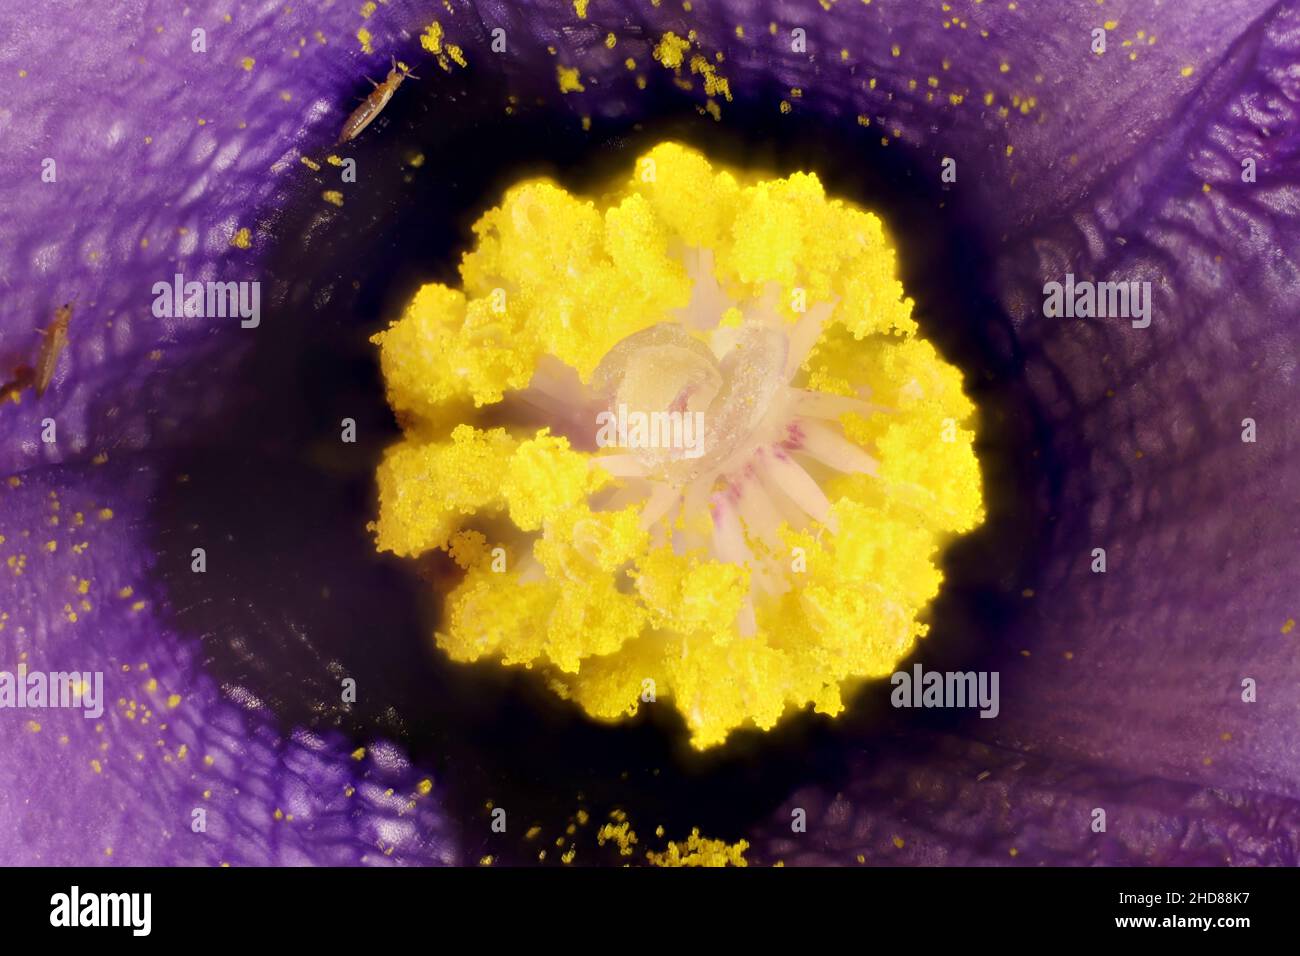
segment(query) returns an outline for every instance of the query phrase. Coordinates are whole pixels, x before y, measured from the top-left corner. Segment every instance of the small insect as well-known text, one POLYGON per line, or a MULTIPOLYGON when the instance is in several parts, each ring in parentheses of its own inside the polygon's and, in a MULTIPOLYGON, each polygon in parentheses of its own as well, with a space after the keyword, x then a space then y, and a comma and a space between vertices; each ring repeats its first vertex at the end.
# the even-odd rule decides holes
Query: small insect
POLYGON ((0 386, 0 403, 12 400, 16 402, 21 401, 21 392, 29 387, 33 387, 38 398, 42 396, 52 380, 59 356, 67 345, 68 337, 67 333, 73 311, 71 304, 66 304, 56 309, 54 321, 45 330, 38 330, 44 338, 37 355, 34 367, 23 365, 14 369, 14 378, 0 386))
POLYGON ((56 310, 54 322, 42 332, 44 339, 37 357, 34 386, 38 398, 43 395, 53 377, 59 356, 67 345, 68 337, 68 330, 73 310, 71 304, 65 304, 56 310))
POLYGON ((394 57, 392 61, 392 67, 382 84, 368 79, 375 88, 362 104, 349 115, 337 140, 336 145, 353 140, 377 117, 391 99, 399 85, 408 76, 419 79, 403 65, 399 65, 394 57))

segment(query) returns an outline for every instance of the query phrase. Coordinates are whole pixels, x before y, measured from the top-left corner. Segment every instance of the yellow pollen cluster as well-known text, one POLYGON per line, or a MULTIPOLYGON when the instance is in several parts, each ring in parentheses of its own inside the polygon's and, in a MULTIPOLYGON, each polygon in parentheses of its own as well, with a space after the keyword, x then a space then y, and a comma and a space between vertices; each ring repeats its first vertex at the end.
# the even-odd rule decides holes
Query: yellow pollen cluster
POLYGON ((661 867, 723 867, 727 866, 746 867, 748 863, 743 855, 750 845, 744 839, 731 846, 723 841, 701 837, 699 829, 693 829, 688 838, 680 843, 670 841, 665 851, 658 853, 651 851, 646 854, 647 858, 653 865, 661 867))
MULTIPOLYGON (((380 464, 376 547, 410 558, 441 550, 454 562, 436 642, 455 661, 492 660, 539 669, 552 689, 598 719, 616 720, 647 706, 675 706, 698 749, 716 745, 742 725, 770 729, 787 711, 808 706, 834 716, 856 681, 888 675, 926 631, 923 613, 943 582, 936 558, 949 537, 980 524, 984 509, 972 420, 960 373, 919 336, 882 223, 875 215, 827 196, 812 173, 765 179, 717 168, 697 151, 665 142, 638 159, 630 175, 594 199, 576 196, 547 180, 520 182, 474 225, 476 246, 462 257, 460 288, 426 284, 388 329, 376 335, 389 400, 405 431, 380 464), (698 407, 704 424, 702 455, 629 452, 623 431, 612 448, 596 427, 615 395, 655 402, 682 415, 698 407)), ((684 845, 682 858, 711 849, 684 845)))

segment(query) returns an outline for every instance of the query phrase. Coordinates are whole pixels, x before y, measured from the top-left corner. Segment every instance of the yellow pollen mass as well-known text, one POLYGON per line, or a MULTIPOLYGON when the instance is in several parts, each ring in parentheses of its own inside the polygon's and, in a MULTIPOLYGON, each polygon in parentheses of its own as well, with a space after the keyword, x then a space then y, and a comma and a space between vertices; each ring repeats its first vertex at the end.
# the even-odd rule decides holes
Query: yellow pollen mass
MULTIPOLYGON (((452 659, 528 667, 556 693, 598 720, 617 721, 648 706, 676 708, 696 748, 716 747, 741 726, 768 729, 801 708, 835 716, 857 682, 887 676, 925 634, 924 612, 943 584, 938 558, 947 542, 983 522, 984 510, 972 404, 959 373, 919 334, 891 241, 879 216, 826 194, 814 172, 775 177, 720 167, 695 150, 670 142, 658 144, 593 196, 576 195, 545 179, 517 183, 473 225, 474 245, 461 256, 459 286, 430 283, 375 338, 388 397, 405 430, 378 466, 378 513, 372 525, 377 549, 413 559, 442 551, 448 558, 436 644, 452 659)), ((664 864, 744 861, 736 850, 695 835, 661 854, 664 864)))
POLYGON ((420 38, 421 47, 434 55, 442 53, 442 45, 443 29, 440 23, 435 21, 427 26, 420 38))
POLYGON ((743 839, 733 845, 717 840, 702 837, 698 829, 693 829, 687 839, 679 843, 671 840, 663 853, 647 852, 646 857, 653 865, 661 867, 724 867, 729 866, 744 867, 749 866, 743 855, 750 845, 743 839))
POLYGON ((652 52, 653 58, 658 61, 666 68, 677 70, 683 65, 685 53, 690 49, 690 41, 677 35, 671 31, 664 34, 652 52))
POLYGON ((559 88, 562 93, 577 92, 582 92, 586 89, 580 81, 578 67, 568 68, 561 66, 557 66, 556 71, 559 88))

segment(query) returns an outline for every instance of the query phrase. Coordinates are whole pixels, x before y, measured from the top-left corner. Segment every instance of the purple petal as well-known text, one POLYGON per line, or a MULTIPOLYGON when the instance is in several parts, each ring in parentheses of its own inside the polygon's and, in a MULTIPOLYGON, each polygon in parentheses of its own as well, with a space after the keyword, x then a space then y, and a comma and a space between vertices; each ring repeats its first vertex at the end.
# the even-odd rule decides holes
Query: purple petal
MULTIPOLYGON (((1002 716, 963 723, 960 736, 865 737, 866 756, 846 762, 838 744, 756 833, 759 856, 796 862, 1035 862, 1295 863, 1300 763, 1289 740, 1300 668, 1293 554, 1300 514, 1295 415, 1296 343, 1288 308, 1297 298, 1295 9, 1254 4, 952 4, 953 12, 906 3, 808 5, 715 3, 624 7, 595 0, 585 21, 566 3, 457 5, 442 21, 470 58, 470 81, 520 95, 521 108, 616 123, 705 101, 701 91, 679 92, 649 51, 665 31, 695 32, 706 56, 720 51, 734 97, 722 120, 791 103, 790 118, 861 129, 863 152, 880 147, 936 180, 942 157, 959 161, 952 199, 994 261, 986 285, 1012 323, 1001 352, 1043 423, 1045 457, 1061 464, 1059 485, 1045 472, 1023 507, 1051 515, 1038 577, 1002 583, 1023 608, 981 665, 1002 670, 1002 716), (1153 282, 1153 324, 1042 318, 1042 285, 1065 275, 1153 282), (586 92, 560 94, 555 65, 579 66, 586 92), (787 835, 791 807, 810 810, 808 842, 787 835), (1113 18, 1106 55, 1090 52, 1091 30, 1113 18), (1104 838, 1087 827, 1096 806, 1111 815, 1104 838), (486 47, 495 26, 507 30, 508 56, 486 47), (790 50, 792 28, 807 30, 808 54, 790 50), (1107 549, 1107 574, 1089 570, 1094 547, 1107 549), (1242 702, 1241 679, 1258 681, 1259 702, 1242 702), (1245 417, 1258 422, 1258 443, 1240 441, 1245 417), (1244 158, 1257 160, 1258 181, 1241 182, 1244 158)), ((353 9, 238 12, 200 3, 183 23, 169 4, 0 12, 0 68, 7 84, 0 162, 29 178, 5 185, 5 209, 21 211, 0 236, 6 307, 0 363, 27 361, 59 303, 76 300, 71 346, 46 397, 0 408, 0 473, 24 473, 6 498, 1 556, 29 555, 21 576, 2 566, 0 649, 48 669, 105 669, 111 706, 102 723, 51 710, 4 739, 3 858, 15 862, 86 862, 113 846, 115 862, 449 861, 455 854, 432 796, 403 811, 424 775, 383 743, 355 762, 342 735, 285 731, 235 683, 217 687, 185 609, 170 606, 188 587, 159 572, 154 504, 171 475, 129 451, 245 441, 228 430, 238 401, 217 383, 235 383, 258 334, 206 319, 153 319, 150 286, 181 268, 191 278, 255 278, 282 237, 280 212, 309 189, 296 158, 330 143, 364 75, 376 76, 432 17, 422 5, 393 2, 364 22, 353 9), (60 521, 81 510, 86 534, 49 526, 51 490, 61 499, 60 521), (213 792, 206 837, 187 829, 205 790, 213 792), (361 57, 354 34, 363 25, 374 34, 375 56, 361 57), (208 29, 209 53, 190 53, 190 28, 208 29), (41 158, 58 160, 58 183, 40 182, 41 158), (38 440, 44 417, 57 419, 58 444, 38 440), (142 662, 168 696, 146 690, 142 662), (74 846, 65 837, 70 820, 87 836, 74 846), (252 248, 229 245, 246 226, 252 248)))
POLYGON ((0 858, 9 864, 246 865, 452 863, 458 854, 438 804, 440 789, 393 744, 379 740, 360 750, 337 733, 282 732, 265 706, 243 687, 218 685, 205 671, 196 640, 173 625, 177 612, 157 578, 151 508, 164 480, 150 463, 68 466, 28 473, 3 487, 0 532, 13 562, 5 568, 4 669, 13 672, 22 661, 33 671, 103 673, 103 717, 89 720, 80 709, 5 710, 5 757, 0 766, 0 858), (196 832, 196 810, 203 811, 203 830, 196 832))

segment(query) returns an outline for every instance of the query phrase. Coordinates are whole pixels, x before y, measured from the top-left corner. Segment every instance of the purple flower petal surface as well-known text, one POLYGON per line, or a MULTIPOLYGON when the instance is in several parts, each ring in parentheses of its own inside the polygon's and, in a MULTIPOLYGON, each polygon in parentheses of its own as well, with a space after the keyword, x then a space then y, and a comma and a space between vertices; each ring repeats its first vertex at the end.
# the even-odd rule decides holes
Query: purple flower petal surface
MULTIPOLYGON (((300 241, 285 212, 316 188, 297 157, 327 150, 367 75, 379 77, 391 52, 420 57, 417 35, 435 18, 466 52, 469 69, 444 75, 425 54, 419 95, 450 114, 469 96, 515 97, 519 112, 618 128, 703 106, 703 90, 681 91, 650 51, 670 29, 717 63, 731 86, 720 125, 765 112, 773 130, 855 129, 866 166, 888 157, 936 180, 944 157, 958 162, 951 211, 987 253, 983 283, 1003 322, 987 322, 998 370, 1035 411, 1045 467, 1017 506, 1042 528, 1041 562, 1031 580, 999 581, 1016 612, 977 666, 1002 673, 1001 715, 941 729, 851 722, 815 746, 805 773, 744 829, 762 863, 1296 863, 1300 757, 1292 736, 1300 683, 1294 545, 1300 526, 1295 317, 1300 255, 1297 99, 1300 13, 1292 3, 920 4, 903 2, 642 4, 594 1, 581 19, 570 3, 385 4, 367 19, 347 4, 316 10, 193 4, 184 18, 164 3, 58 5, 0 12, 5 103, 0 122, 6 224, 0 238, 5 300, 0 363, 28 361, 58 304, 75 302, 70 347, 46 396, 0 407, 0 473, 19 476, 18 487, 0 487, 0 557, 26 555, 22 573, 0 565, 1 665, 105 671, 109 702, 103 722, 61 712, 1 715, 0 861, 43 863, 426 863, 459 861, 458 829, 439 806, 442 784, 400 745, 370 739, 360 760, 344 732, 288 726, 236 675, 211 673, 212 631, 230 647, 253 618, 259 639, 294 644, 310 574, 288 575, 293 602, 255 586, 243 611, 238 588, 187 582, 162 566, 187 552, 189 519, 160 513, 178 476, 166 456, 188 448, 257 455, 275 439, 237 431, 266 396, 240 382, 263 333, 225 320, 153 318, 151 284, 182 270, 188 278, 264 279, 268 318, 299 300, 267 265, 280 244, 300 241), (1070 273, 1096 281, 1151 281, 1152 325, 1042 317, 1043 285, 1070 273), (578 67, 584 92, 561 93, 555 67, 578 67), (206 836, 190 831, 192 809, 210 807, 206 836), (809 811, 809 833, 790 833, 792 808, 809 811), (191 52, 193 28, 206 29, 208 53, 191 52), (43 419, 56 419, 58 443, 40 441, 43 419), (1108 810, 1106 834, 1088 827, 1096 807, 1108 810), (1107 573, 1091 572, 1093 548, 1106 549, 1107 573), (57 182, 41 182, 42 159, 56 159, 57 182), (365 27, 376 53, 363 56, 355 32, 365 27), (1258 682, 1258 702, 1242 701, 1244 678, 1258 682), (1245 418, 1256 421, 1258 442, 1240 440, 1245 418), (490 50, 495 28, 505 30, 507 54, 490 50), (1106 54, 1090 49, 1095 28, 1107 32, 1106 54), (794 28, 806 31, 806 53, 791 49, 794 28)), ((242 546, 289 556, 362 543, 365 514, 339 510, 339 533, 284 526, 242 546)), ((355 572, 342 558, 320 573, 336 593, 355 572)), ((934 292, 912 288, 923 311, 934 292)))

